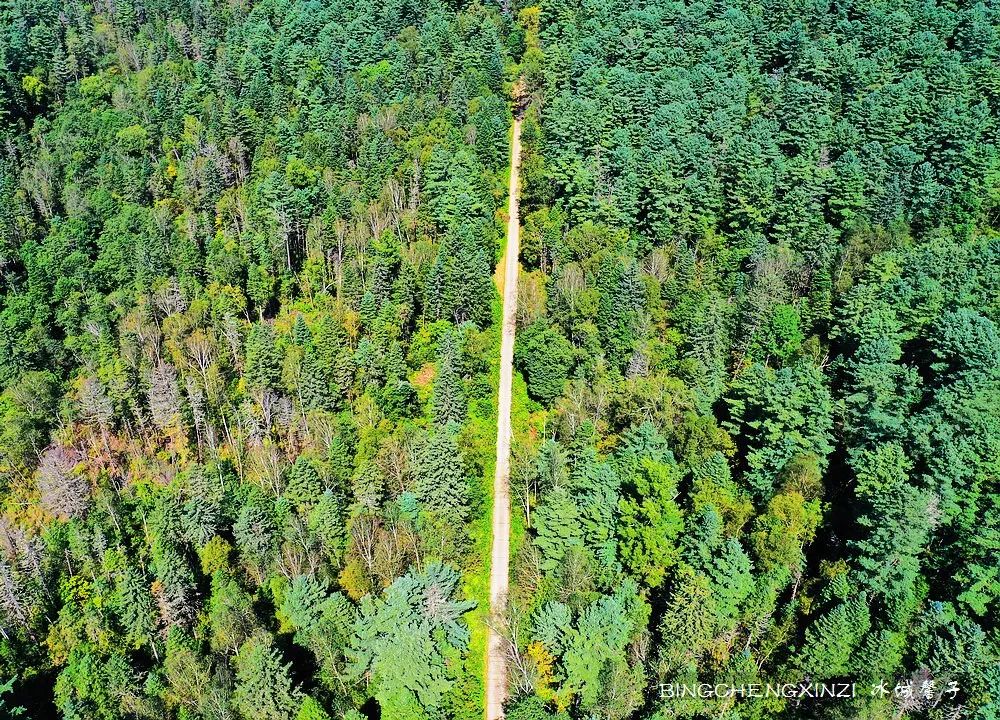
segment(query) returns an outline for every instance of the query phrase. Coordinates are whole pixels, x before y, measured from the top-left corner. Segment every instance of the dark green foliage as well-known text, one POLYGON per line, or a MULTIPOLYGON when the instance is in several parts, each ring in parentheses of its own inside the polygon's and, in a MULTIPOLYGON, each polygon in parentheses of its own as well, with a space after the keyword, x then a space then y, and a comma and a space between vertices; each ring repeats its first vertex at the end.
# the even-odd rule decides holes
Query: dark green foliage
POLYGON ((323 491, 322 480, 313 463, 305 455, 300 455, 289 470, 286 482, 285 497, 291 502, 301 508, 308 508, 319 502, 323 491))
POLYGON ((264 635, 254 635, 242 646, 236 660, 236 682, 233 697, 234 705, 243 718, 263 718, 267 720, 290 720, 294 718, 299 702, 299 690, 295 688, 289 675, 289 665, 283 663, 279 653, 264 635))
POLYGON ((553 718, 560 718, 568 717, 564 713, 556 714, 549 712, 546 708, 542 700, 534 695, 522 698, 514 703, 505 710, 505 717, 511 720, 550 720, 553 718))
POLYGON ((840 603, 816 619, 806 631, 803 648, 797 659, 797 666, 804 675, 819 680, 848 676, 859 668, 852 660, 852 656, 870 626, 866 595, 862 594, 840 603))
POLYGON ((465 521, 469 513, 469 486, 462 454, 453 434, 447 430, 439 430, 428 439, 418 458, 414 471, 416 478, 414 492, 422 507, 433 517, 449 525, 460 524, 465 521))
POLYGON ((769 498, 779 474, 790 460, 799 455, 808 453, 819 457, 823 465, 831 450, 832 412, 830 394, 818 369, 804 363, 776 371, 761 365, 751 366, 734 386, 733 395, 728 401, 732 418, 730 426, 744 448, 743 457, 747 469, 745 481, 750 491, 761 498, 769 498))
POLYGON ((279 388, 281 377, 281 358, 275 344, 275 339, 272 327, 267 323, 258 323, 252 327, 247 338, 246 352, 246 380, 252 386, 258 388, 279 388))
POLYGON ((525 373, 530 394, 541 402, 550 403, 561 394, 573 360, 572 345, 558 332, 543 325, 533 325, 518 333, 515 357, 518 366, 525 373))
POLYGON ((454 332, 447 332, 440 342, 438 370, 434 383, 434 392, 432 401, 435 420, 440 425, 463 422, 467 412, 467 405, 462 381, 459 372, 459 351, 457 339, 454 332))
MULTIPOLYGON (((25 712, 25 708, 18 706, 9 706, 7 701, 0 699, 0 710, 3 710, 7 717, 14 718, 23 717, 25 712)), ((0 696, 7 694, 12 690, 14 680, 12 678, 0 686, 0 696)))
POLYGON ((481 717, 486 618, 505 633, 511 720, 854 719, 940 720, 997 716, 1000 605, 1000 162, 998 152, 1000 13, 987 2, 689 2, 394 3, 20 0, 0 6, 0 679, 0 711, 74 719, 470 720, 481 717), (519 197, 522 231, 513 408, 512 549, 507 614, 494 616, 465 597, 486 601, 499 328, 494 273, 504 228, 513 94, 523 118, 519 197), (660 698, 656 683, 771 683, 859 680, 855 699, 660 698), (957 698, 873 698, 863 683, 912 679, 958 684, 957 698))

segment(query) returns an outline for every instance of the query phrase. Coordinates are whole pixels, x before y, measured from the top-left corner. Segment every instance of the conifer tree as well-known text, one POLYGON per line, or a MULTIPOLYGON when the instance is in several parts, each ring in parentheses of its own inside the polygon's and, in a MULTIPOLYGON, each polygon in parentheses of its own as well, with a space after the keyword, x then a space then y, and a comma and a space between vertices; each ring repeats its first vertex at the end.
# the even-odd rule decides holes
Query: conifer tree
POLYGON ((325 409, 329 407, 331 399, 330 390, 330 383, 326 373, 312 347, 306 346, 303 356, 298 384, 299 393, 303 404, 307 409, 325 409))
POLYGON ((447 523, 464 523, 469 513, 469 488, 462 454, 453 435, 448 430, 439 430, 430 437, 421 453, 415 469, 416 477, 414 491, 423 508, 447 523))
POLYGON ((290 665, 284 663, 278 650, 272 646, 268 635, 258 632, 249 638, 241 647, 236 660, 236 682, 233 696, 234 704, 241 716, 247 720, 257 719, 270 720, 291 720, 299 708, 301 692, 293 684, 289 671, 290 665))
POLYGON ((816 682, 846 676, 856 670, 857 666, 851 659, 870 626, 870 617, 867 605, 867 598, 863 594, 840 603, 819 617, 806 631, 803 647, 796 659, 796 664, 801 672, 816 682))
POLYGON ((432 402, 435 421, 438 425, 445 426, 453 423, 460 424, 466 419, 467 407, 462 382, 457 369, 458 351, 457 343, 453 333, 449 333, 442 339, 439 355, 439 363, 438 374, 434 382, 434 394, 432 402))
POLYGON ((289 470, 286 483, 285 496, 288 500, 300 508, 309 508, 318 502, 323 491, 322 481, 318 472, 312 462, 304 455, 300 455, 289 470))
POLYGON ((247 381, 252 387, 276 389, 280 387, 281 375, 281 358, 277 348, 273 328, 267 323, 257 323, 251 329, 246 342, 245 375, 247 381))
POLYGON ((312 340, 312 334, 303 316, 300 313, 296 318, 292 328, 292 339, 295 344, 304 347, 310 345, 312 340))

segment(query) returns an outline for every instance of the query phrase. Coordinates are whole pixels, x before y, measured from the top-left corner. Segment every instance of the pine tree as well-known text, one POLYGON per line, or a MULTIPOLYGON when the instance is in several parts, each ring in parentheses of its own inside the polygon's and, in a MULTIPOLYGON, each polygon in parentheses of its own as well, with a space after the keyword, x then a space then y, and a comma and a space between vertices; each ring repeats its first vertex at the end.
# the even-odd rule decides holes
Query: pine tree
POLYGON ((211 630, 210 641, 214 651, 229 653, 236 652, 248 638, 257 624, 253 608, 253 599, 236 581, 228 571, 220 570, 213 574, 211 588, 211 596, 208 606, 208 622, 211 630))
POLYGON ((346 496, 353 470, 353 456, 342 436, 338 433, 331 439, 327 457, 332 486, 339 494, 346 496))
POLYGON ((303 356, 298 384, 299 393, 304 407, 309 410, 326 409, 330 406, 332 399, 330 392, 330 383, 324 370, 315 352, 311 346, 306 346, 303 356))
POLYGON ((283 664, 279 651, 271 645, 270 635, 258 631, 242 645, 236 659, 236 684, 233 696, 234 704, 241 716, 248 720, 291 720, 299 707, 301 693, 293 684, 289 672, 290 664, 283 664))
POLYGON ((130 645, 136 650, 143 645, 155 642, 156 618, 156 611, 152 595, 149 590, 149 583, 136 568, 127 568, 120 577, 115 599, 115 605, 130 645))
POLYGON ((669 669, 678 669, 697 661, 715 635, 718 615, 709 580, 686 564, 680 564, 677 570, 674 588, 659 624, 660 635, 664 640, 659 652, 662 660, 669 669))
POLYGON ((414 491, 423 509, 449 523, 461 525, 467 520, 469 512, 469 488, 462 454, 453 435, 446 430, 439 430, 431 436, 421 453, 415 469, 416 478, 414 491))
POLYGON ((252 327, 247 339, 245 351, 245 378, 252 387, 278 389, 281 385, 281 356, 277 349, 273 329, 269 323, 257 323, 252 327))
POLYGON ((323 491, 322 481, 318 472, 312 462, 304 455, 300 455, 288 471, 285 493, 287 499, 301 509, 308 509, 318 502, 323 491))
POLYGON ((856 670, 856 664, 852 662, 852 656, 870 627, 870 617, 865 594, 861 594, 839 604, 816 619, 806 631, 803 647, 796 659, 796 665, 801 672, 815 682, 847 676, 856 670))
POLYGON ((536 512, 534 521, 536 530, 535 543, 542 555, 542 567, 547 570, 554 570, 560 565, 571 547, 582 548, 584 544, 580 518, 581 512, 578 504, 565 487, 557 487, 549 493, 536 512))
POLYGON ((749 596, 753 588, 753 580, 750 573, 751 565, 748 557, 736 538, 725 539, 722 520, 714 508, 707 508, 690 526, 686 537, 684 557, 693 569, 705 575, 711 584, 715 609, 718 614, 717 622, 722 624, 734 621, 744 600, 749 596))
POLYGON ((386 377, 385 384, 381 391, 384 415, 389 418, 394 419, 409 416, 416 406, 417 398, 416 390, 406 378, 406 367, 401 344, 394 340, 390 345, 386 366, 386 377))
POLYGON ((442 339, 439 354, 439 367, 437 376, 434 382, 434 392, 432 403, 435 422, 439 425, 444 426, 452 423, 461 424, 466 419, 467 407, 461 379, 457 371, 458 351, 457 343, 452 333, 448 333, 442 339))
POLYGON ((475 604, 452 599, 459 580, 458 572, 439 564, 431 564, 423 574, 410 573, 398 579, 387 589, 383 598, 368 596, 362 601, 349 651, 352 661, 349 672, 355 679, 369 672, 374 692, 385 720, 407 720, 411 718, 428 718, 437 715, 445 695, 454 683, 445 669, 446 658, 466 649, 469 641, 469 629, 459 621, 475 604))
POLYGON ((309 515, 309 527, 332 562, 338 562, 344 549, 346 532, 345 527, 345 513, 342 499, 333 491, 328 489, 322 493, 309 515))
POLYGON ((914 588, 920 569, 919 555, 928 541, 931 529, 930 512, 930 499, 909 480, 908 472, 911 464, 899 444, 880 444, 872 450, 859 452, 850 462, 857 475, 856 493, 859 509, 858 524, 861 530, 859 539, 852 543, 860 570, 859 576, 866 589, 873 594, 884 595, 893 606, 912 607, 914 588))
POLYGON ((301 347, 305 347, 311 344, 312 338, 311 332, 303 317, 300 313, 296 318, 292 330, 292 339, 295 344, 301 347))

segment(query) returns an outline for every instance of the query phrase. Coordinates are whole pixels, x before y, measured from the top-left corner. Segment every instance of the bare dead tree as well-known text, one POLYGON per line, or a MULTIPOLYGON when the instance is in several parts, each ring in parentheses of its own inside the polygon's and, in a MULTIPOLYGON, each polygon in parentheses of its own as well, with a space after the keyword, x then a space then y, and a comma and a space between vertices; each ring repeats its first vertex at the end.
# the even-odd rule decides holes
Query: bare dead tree
POLYGON ((36 475, 41 505, 46 512, 63 519, 81 517, 86 513, 90 503, 90 486, 87 480, 73 470, 80 458, 76 452, 61 445, 52 445, 43 452, 36 475))
POLYGON ((30 631, 30 610, 24 601, 25 593, 16 581, 13 570, 7 561, 0 560, 0 634, 5 639, 9 638, 7 628, 13 626, 19 626, 30 631))
POLYGON ((198 328, 187 337, 185 343, 188 356, 201 375, 207 392, 210 387, 208 375, 208 371, 214 361, 215 342, 211 335, 203 329, 198 328))
POLYGON ((642 271, 652 277, 661 283, 665 282, 672 274, 671 265, 671 254, 668 248, 664 247, 658 247, 653 249, 643 262, 642 271))
POLYGON ((354 548, 367 568, 369 575, 373 575, 376 558, 376 543, 382 520, 377 514, 365 512, 354 517, 351 522, 351 532, 354 548))
POLYGON ((185 380, 185 389, 195 428, 196 438, 200 453, 204 442, 215 448, 214 435, 207 417, 204 392, 194 376, 187 376, 185 380))
POLYGON ((404 536, 400 529, 400 522, 399 518, 389 517, 379 530, 375 547, 375 555, 374 572, 380 579, 385 587, 390 585, 396 577, 402 575, 406 568, 407 549, 404 536))
POLYGON ((99 426, 102 430, 106 430, 114 419, 115 411, 101 381, 96 376, 90 375, 80 384, 80 388, 77 398, 80 408, 80 415, 87 424, 99 426))
POLYGON ((153 294, 153 303, 163 316, 182 313, 186 311, 187 305, 179 286, 176 281, 172 279, 169 283, 155 290, 153 294))
POLYGON ((149 389, 147 395, 149 407, 154 424, 163 431, 178 421, 181 411, 181 397, 176 369, 170 363, 162 362, 152 368, 149 374, 149 389))
POLYGON ((504 600, 498 606, 504 609, 499 613, 492 612, 487 623, 500 639, 507 672, 508 697, 514 698, 534 692, 540 678, 537 666, 527 655, 521 653, 520 648, 526 634, 523 624, 524 616, 515 603, 504 600))
POLYGON ((225 347, 228 351, 228 360, 233 368, 240 374, 243 370, 243 359, 242 355, 243 339, 242 327, 238 319, 231 315, 225 315, 222 319, 220 324, 221 326, 222 338, 225 342, 225 347))
POLYGON ((282 546, 281 555, 278 562, 279 571, 289 579, 304 575, 314 577, 322 565, 322 555, 320 547, 303 520, 294 514, 285 532, 285 541, 282 546))

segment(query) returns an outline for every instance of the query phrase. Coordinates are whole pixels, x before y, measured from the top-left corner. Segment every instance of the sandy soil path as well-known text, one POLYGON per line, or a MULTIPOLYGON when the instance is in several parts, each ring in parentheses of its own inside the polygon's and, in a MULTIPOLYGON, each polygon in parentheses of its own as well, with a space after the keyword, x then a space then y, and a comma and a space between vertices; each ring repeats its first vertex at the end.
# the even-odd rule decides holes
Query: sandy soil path
MULTIPOLYGON (((497 451, 493 495, 492 540, 490 590, 491 616, 499 617, 504 609, 508 590, 510 543, 510 505, 509 488, 510 466, 512 369, 516 319, 519 243, 520 236, 519 213, 517 194, 521 151, 520 142, 521 120, 515 117, 512 136, 507 238, 504 262, 503 315, 497 418, 497 451)), ((506 672, 503 640, 491 627, 489 631, 487 653, 486 720, 500 720, 504 719, 503 704, 506 693, 506 672)))

